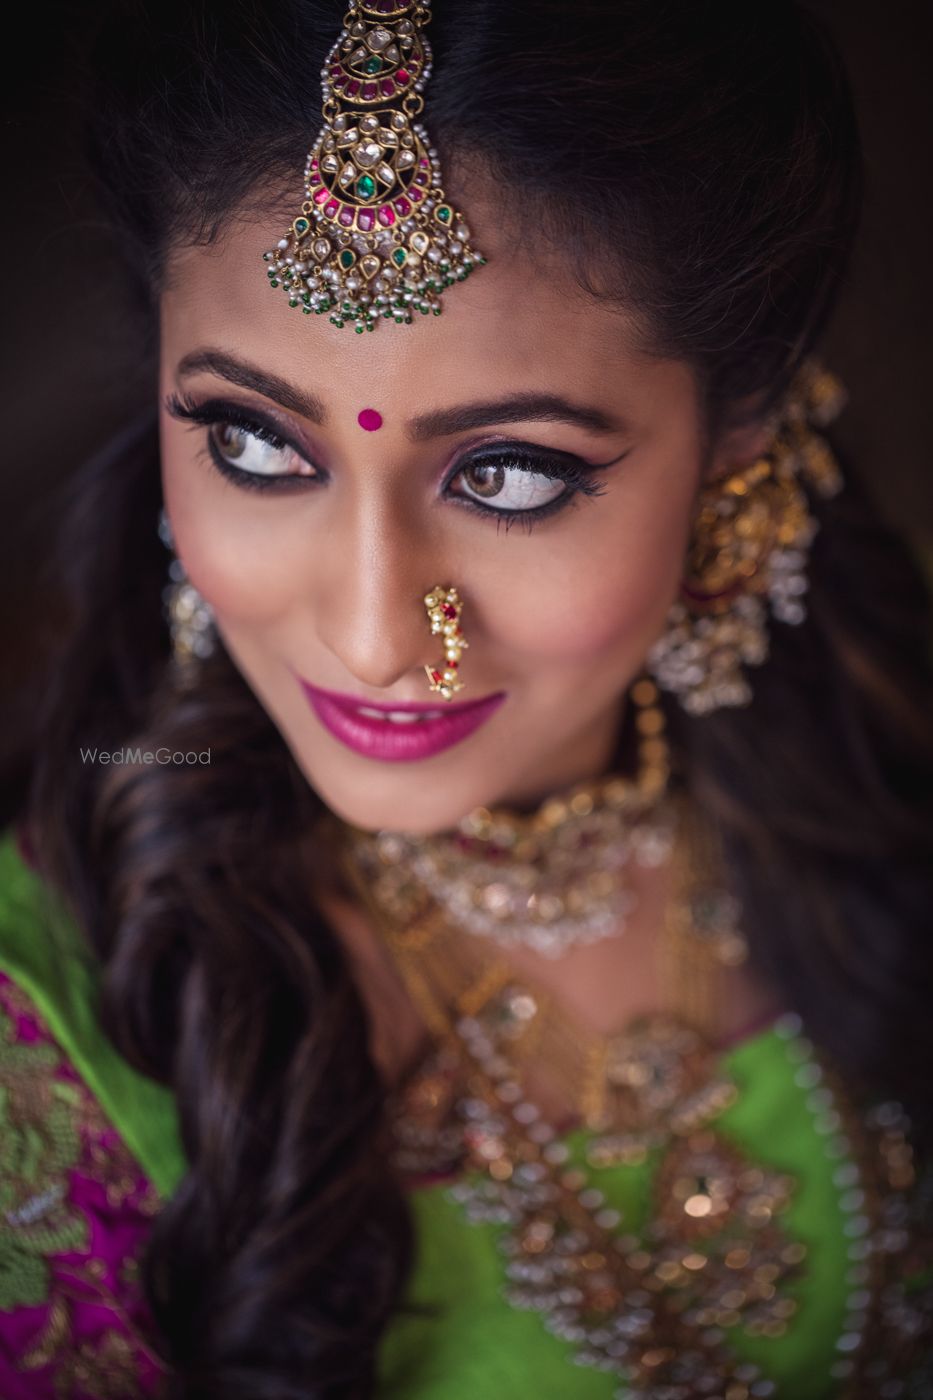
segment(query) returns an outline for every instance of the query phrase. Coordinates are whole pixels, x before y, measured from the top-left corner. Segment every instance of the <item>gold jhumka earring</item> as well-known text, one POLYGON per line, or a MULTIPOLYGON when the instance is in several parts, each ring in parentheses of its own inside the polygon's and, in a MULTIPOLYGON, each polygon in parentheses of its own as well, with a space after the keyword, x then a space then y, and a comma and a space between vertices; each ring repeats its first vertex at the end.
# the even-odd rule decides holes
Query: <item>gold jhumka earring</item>
POLYGON ((805 484, 825 499, 836 495, 843 485, 838 463, 819 429, 832 421, 846 401, 838 379, 811 359, 802 367, 773 426, 773 438, 763 457, 701 489, 679 598, 671 606, 665 630, 648 654, 646 665, 662 689, 675 693, 688 714, 703 715, 720 707, 748 705, 753 695, 742 665, 761 665, 769 655, 768 610, 778 621, 797 625, 806 617, 807 557, 819 525, 810 510, 805 484))

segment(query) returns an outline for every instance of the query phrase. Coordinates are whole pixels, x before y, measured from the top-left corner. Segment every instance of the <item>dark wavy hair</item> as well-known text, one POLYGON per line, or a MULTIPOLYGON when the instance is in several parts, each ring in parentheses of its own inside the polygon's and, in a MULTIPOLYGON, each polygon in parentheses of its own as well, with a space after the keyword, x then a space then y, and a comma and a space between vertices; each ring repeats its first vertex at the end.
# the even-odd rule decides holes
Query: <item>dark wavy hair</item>
MULTIPOLYGON (((380 1335, 401 1297, 413 1250, 409 1212, 383 1152, 385 1088, 370 1056, 368 1019, 344 949, 315 908, 313 825, 321 807, 270 719, 222 650, 205 664, 191 692, 174 686, 160 600, 167 558, 154 532, 160 500, 155 416, 133 425, 73 478, 56 566, 72 617, 41 686, 29 781, 7 814, 28 820, 44 875, 63 893, 101 961, 101 1022, 122 1055, 176 1094, 189 1171, 153 1226, 143 1280, 171 1371, 170 1394, 188 1400, 303 1400, 371 1395, 380 1335), (213 752, 211 766, 102 768, 77 762, 78 748, 108 744, 213 752)), ((789 0, 587 0, 438 0, 430 34, 436 59, 427 115, 444 163, 464 172, 479 162, 497 189, 505 222, 532 208, 540 238, 564 250, 587 290, 640 311, 656 349, 694 366, 714 425, 756 398, 762 410, 781 392, 822 331, 847 259, 859 204, 860 162, 850 96, 836 56, 816 22, 789 0)), ((693 720, 666 700, 671 737, 691 790, 720 828, 745 912, 754 960, 844 1069, 905 1099, 923 1127, 925 1073, 933 1057, 929 936, 933 859, 930 601, 904 543, 882 523, 851 468, 841 496, 812 504, 821 524, 811 558, 808 621, 772 627, 772 658, 753 674, 754 703, 693 720)), ((319 70, 344 14, 339 0, 186 0, 183 4, 133 2, 101 18, 94 54, 89 155, 120 244, 149 305, 174 245, 217 242, 236 209, 294 196, 305 153, 319 122, 319 70)))

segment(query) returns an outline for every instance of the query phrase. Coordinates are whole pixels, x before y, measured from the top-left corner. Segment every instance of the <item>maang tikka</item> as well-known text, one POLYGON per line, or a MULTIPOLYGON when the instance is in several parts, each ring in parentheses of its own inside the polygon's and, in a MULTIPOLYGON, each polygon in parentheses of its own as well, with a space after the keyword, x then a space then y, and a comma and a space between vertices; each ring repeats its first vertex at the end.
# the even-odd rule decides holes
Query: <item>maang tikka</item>
POLYGON ((424 105, 423 92, 432 67, 431 49, 422 31, 430 18, 429 0, 358 0, 349 6, 343 28, 322 69, 324 123, 307 158, 304 179, 306 197, 300 212, 275 249, 263 253, 271 286, 284 289, 290 305, 310 314, 330 313, 329 321, 339 327, 351 322, 357 332, 372 331, 380 318, 410 324, 414 313, 440 315, 442 291, 486 261, 469 243, 470 231, 443 191, 437 154, 423 125, 416 120, 424 105))

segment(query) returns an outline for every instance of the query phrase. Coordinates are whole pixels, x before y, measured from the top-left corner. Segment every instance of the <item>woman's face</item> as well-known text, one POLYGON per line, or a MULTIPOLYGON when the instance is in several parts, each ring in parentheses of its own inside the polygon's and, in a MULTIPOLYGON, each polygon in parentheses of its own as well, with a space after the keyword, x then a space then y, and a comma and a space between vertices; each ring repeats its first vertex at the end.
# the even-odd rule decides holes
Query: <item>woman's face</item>
POLYGON ((221 245, 176 252, 163 300, 161 373, 164 491, 178 553, 196 587, 213 608, 226 649, 278 728, 308 780, 333 811, 359 826, 425 832, 449 828, 476 805, 521 803, 604 770, 612 755, 628 685, 636 676, 677 592, 695 494, 705 468, 702 419, 694 375, 684 363, 639 354, 635 322, 576 293, 562 267, 524 257, 477 197, 463 202, 475 242, 490 261, 444 294, 442 314, 360 335, 289 308, 282 291, 270 291, 260 254, 280 236, 277 218, 239 222, 221 245), (440 638, 431 635, 423 596, 436 585, 457 587, 463 606, 463 688, 450 704, 429 690, 424 668, 442 659, 440 638), (427 718, 413 718, 412 705, 428 706, 427 718))

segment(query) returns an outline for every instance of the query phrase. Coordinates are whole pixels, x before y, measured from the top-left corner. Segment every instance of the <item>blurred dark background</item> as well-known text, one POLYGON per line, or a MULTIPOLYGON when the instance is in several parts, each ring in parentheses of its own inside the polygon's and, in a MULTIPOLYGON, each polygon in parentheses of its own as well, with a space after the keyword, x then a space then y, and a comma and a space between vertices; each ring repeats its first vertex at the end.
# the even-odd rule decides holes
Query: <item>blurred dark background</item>
MULTIPOLYGON (((48 527, 48 496, 75 465, 138 407, 154 400, 152 369, 138 322, 122 288, 112 249, 90 202, 80 164, 76 93, 81 34, 96 8, 86 2, 50 0, 35 18, 29 43, 9 50, 2 129, 7 213, 0 230, 5 268, 3 359, 4 424, 0 495, 7 534, 3 549, 7 575, 0 597, 4 673, 14 680, 29 667, 50 601, 36 578, 48 527)), ((850 283, 826 345, 826 360, 844 379, 852 399, 839 425, 839 440, 876 497, 878 507, 928 559, 933 545, 933 353, 930 330, 933 306, 933 0, 810 0, 835 36, 851 75, 862 127, 867 179, 867 202, 850 283)))

